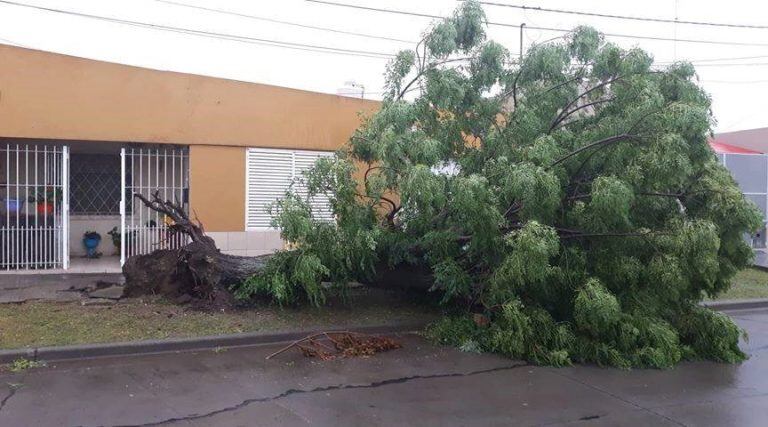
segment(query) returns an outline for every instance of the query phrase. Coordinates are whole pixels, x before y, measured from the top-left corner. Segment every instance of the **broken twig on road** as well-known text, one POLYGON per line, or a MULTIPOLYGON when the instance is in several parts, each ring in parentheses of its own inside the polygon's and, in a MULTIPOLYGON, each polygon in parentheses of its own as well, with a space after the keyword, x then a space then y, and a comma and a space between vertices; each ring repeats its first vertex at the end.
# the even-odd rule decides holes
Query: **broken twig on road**
POLYGON ((305 357, 314 357, 324 360, 330 360, 338 358, 355 357, 368 357, 377 353, 402 348, 402 344, 391 338, 346 331, 336 332, 319 332, 300 339, 267 356, 266 359, 270 359, 293 348, 297 348, 305 357))

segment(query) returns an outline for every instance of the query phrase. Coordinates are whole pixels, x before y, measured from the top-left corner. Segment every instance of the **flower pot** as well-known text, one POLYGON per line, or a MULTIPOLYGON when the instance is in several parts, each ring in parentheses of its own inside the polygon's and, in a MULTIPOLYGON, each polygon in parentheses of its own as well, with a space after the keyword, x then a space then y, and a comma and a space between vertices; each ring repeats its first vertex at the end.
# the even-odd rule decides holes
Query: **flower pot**
POLYGON ((86 249, 86 256, 89 258, 96 258, 101 255, 96 253, 96 249, 99 245, 101 238, 100 236, 96 237, 83 237, 83 243, 86 249))
POLYGON ((84 244, 87 249, 95 249, 99 244, 101 239, 99 238, 84 238, 83 241, 84 244))
POLYGON ((52 215, 54 211, 54 206, 52 203, 44 202, 40 202, 42 203, 38 203, 36 208, 39 215, 52 215))
POLYGON ((10 199, 6 199, 6 211, 10 213, 18 213, 21 211, 24 201, 20 199, 14 199, 8 198, 10 199))

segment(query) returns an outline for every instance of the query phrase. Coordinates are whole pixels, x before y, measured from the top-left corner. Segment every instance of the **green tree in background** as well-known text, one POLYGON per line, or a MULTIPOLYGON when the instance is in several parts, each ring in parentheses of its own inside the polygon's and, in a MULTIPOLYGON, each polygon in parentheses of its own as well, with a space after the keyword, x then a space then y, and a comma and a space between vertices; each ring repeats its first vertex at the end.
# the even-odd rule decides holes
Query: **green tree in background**
POLYGON ((428 329, 431 338, 467 349, 496 352, 544 364, 560 365, 581 361, 621 367, 670 367, 682 359, 699 358, 731 362, 745 359, 737 344, 742 331, 725 316, 698 306, 704 296, 714 296, 726 290, 734 273, 750 264, 752 253, 743 236, 761 226, 760 212, 745 200, 726 169, 719 165, 707 142, 713 123, 708 95, 697 84, 693 66, 684 62, 659 69, 649 54, 639 49, 623 49, 607 41, 593 28, 579 27, 566 37, 531 47, 519 61, 498 43, 486 40, 484 11, 476 2, 464 2, 453 16, 435 24, 413 50, 401 51, 386 69, 386 95, 380 110, 366 119, 345 148, 332 158, 320 160, 305 177, 310 196, 328 195, 337 222, 315 221, 306 194, 291 193, 274 205, 275 222, 294 249, 276 253, 264 271, 236 288, 241 299, 266 294, 285 304, 305 297, 317 305, 324 302, 323 280, 342 285, 351 280, 374 283, 390 270, 412 274, 414 284, 426 282, 452 313, 428 329))

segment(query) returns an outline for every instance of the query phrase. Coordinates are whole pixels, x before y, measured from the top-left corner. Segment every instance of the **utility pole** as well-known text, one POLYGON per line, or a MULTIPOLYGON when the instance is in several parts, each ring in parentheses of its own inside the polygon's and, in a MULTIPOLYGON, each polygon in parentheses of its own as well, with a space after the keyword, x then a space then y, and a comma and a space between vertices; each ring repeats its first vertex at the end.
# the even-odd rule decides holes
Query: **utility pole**
POLYGON ((522 62, 523 57, 524 41, 523 37, 524 35, 524 28, 526 24, 521 22, 520 27, 520 38, 519 49, 520 49, 519 56, 519 60, 521 64, 522 62))

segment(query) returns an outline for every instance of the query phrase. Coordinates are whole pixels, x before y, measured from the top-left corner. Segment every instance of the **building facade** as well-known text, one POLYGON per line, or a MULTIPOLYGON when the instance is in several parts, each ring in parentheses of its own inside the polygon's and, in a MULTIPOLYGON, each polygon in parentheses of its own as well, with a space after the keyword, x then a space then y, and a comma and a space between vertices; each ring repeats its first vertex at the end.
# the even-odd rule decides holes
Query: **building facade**
MULTIPOLYGON (((103 237, 96 251, 118 263, 118 258, 184 244, 169 238, 166 218, 141 206, 131 195, 136 192, 148 196, 156 192, 163 198, 177 201, 198 219, 224 252, 241 255, 258 255, 283 247, 278 232, 270 228, 265 206, 283 193, 294 180, 319 157, 328 155, 345 143, 360 123, 360 114, 376 111, 378 102, 202 76, 152 70, 8 46, 0 45, 0 270, 37 269, 75 269, 87 252, 83 239, 85 233, 93 230, 103 237)), ((319 213, 325 201, 318 200, 319 213)))
POLYGON ((766 248, 766 233, 768 222, 768 156, 764 152, 725 142, 726 138, 716 138, 709 143, 721 163, 728 169, 744 195, 744 197, 753 202, 762 212, 763 220, 763 226, 760 230, 746 238, 753 248, 760 249, 766 248))

